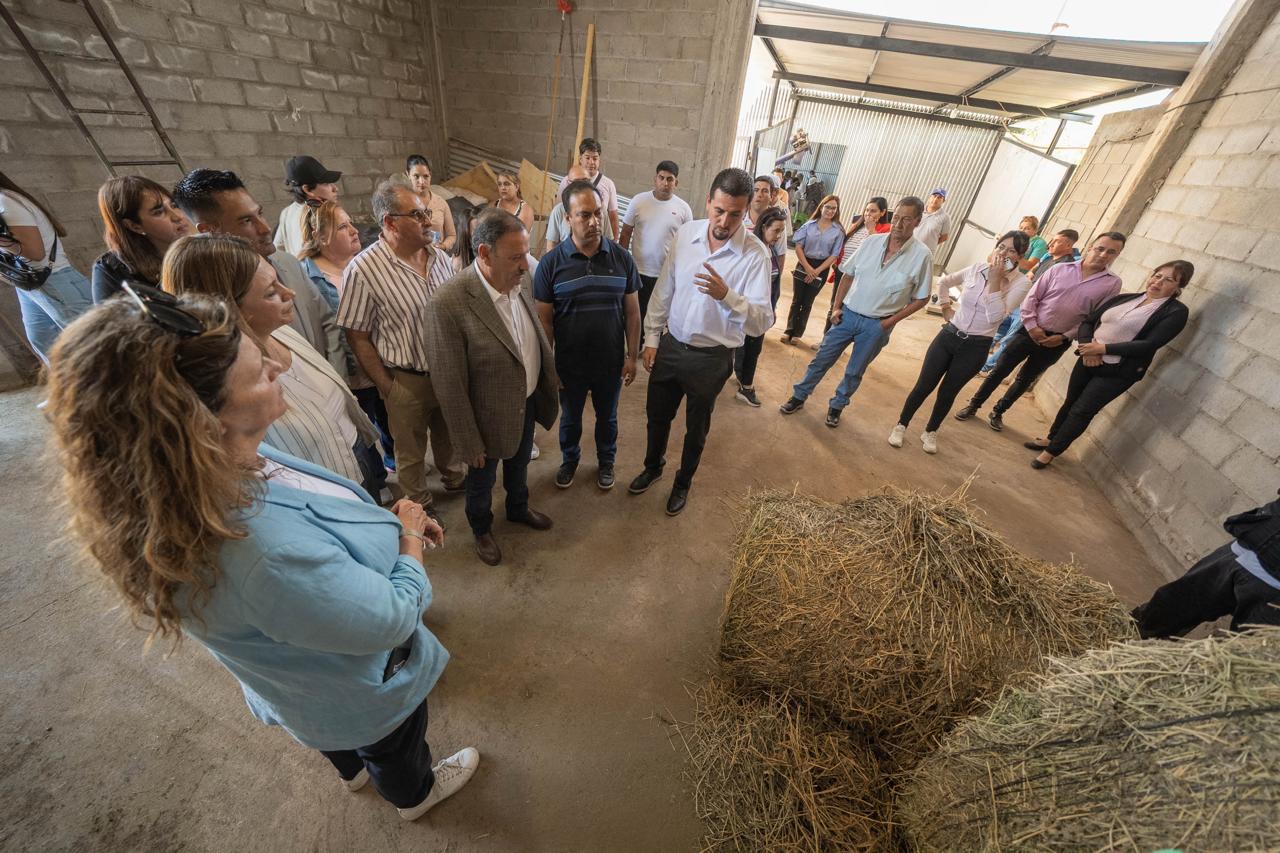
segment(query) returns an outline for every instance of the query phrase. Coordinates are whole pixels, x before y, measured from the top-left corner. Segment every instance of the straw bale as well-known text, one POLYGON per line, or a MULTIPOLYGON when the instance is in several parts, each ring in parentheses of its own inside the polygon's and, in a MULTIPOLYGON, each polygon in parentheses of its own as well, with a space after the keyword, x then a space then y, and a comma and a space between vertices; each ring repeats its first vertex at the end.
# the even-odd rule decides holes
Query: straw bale
POLYGON ((703 850, 858 853, 890 850, 887 811, 889 800, 875 754, 850 731, 827 720, 822 711, 782 693, 752 691, 749 695, 738 691, 729 680, 717 676, 694 692, 697 709, 693 723, 681 725, 694 769, 691 774, 697 811, 708 827, 703 850))
POLYGON ((816 703, 873 740, 899 770, 933 747, 949 723, 971 712, 979 699, 996 694, 1014 675, 1037 667, 1043 654, 1074 654, 1134 634, 1126 609, 1109 588, 1068 566, 1047 564, 1023 556, 978 521, 961 493, 945 497, 890 490, 837 504, 798 494, 766 492, 748 497, 723 618, 720 654, 724 673, 744 684, 790 693, 816 703))
POLYGON ((905 786, 898 813, 907 835, 921 850, 1024 851, 1148 851, 1164 847, 1207 852, 1280 850, 1280 629, 1271 626, 1246 634, 1192 641, 1119 643, 1074 659, 1057 660, 1025 686, 1006 689, 985 714, 960 724, 937 753, 921 762, 905 786))

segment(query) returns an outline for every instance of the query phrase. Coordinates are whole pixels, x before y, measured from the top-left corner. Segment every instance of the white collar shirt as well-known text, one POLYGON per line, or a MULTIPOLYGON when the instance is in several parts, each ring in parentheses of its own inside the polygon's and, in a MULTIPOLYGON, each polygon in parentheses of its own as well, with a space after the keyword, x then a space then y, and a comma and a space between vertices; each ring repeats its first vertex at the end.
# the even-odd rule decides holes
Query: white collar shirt
POLYGON ((1014 272, 1001 292, 992 292, 989 288, 990 266, 984 261, 941 277, 937 286, 939 307, 952 304, 950 289, 956 286, 962 287, 955 313, 950 322, 959 332, 976 337, 993 337, 1000 324, 1020 306, 1031 286, 1024 274, 1014 272))
POLYGON ((536 389, 541 369, 541 352, 536 330, 531 314, 524 305, 520 295, 523 282, 507 293, 501 293, 491 286, 476 263, 475 270, 500 317, 506 326, 520 354, 526 377, 526 397, 531 396, 536 389))
POLYGON ((770 299, 771 258, 769 249, 743 226, 715 251, 711 251, 708 219, 686 223, 678 231, 658 277, 645 319, 645 346, 657 348, 664 326, 676 340, 691 346, 736 348, 742 346, 746 336, 761 336, 775 321, 770 299), (696 275, 705 272, 703 264, 710 264, 728 286, 728 292, 722 300, 717 300, 700 290, 696 275))

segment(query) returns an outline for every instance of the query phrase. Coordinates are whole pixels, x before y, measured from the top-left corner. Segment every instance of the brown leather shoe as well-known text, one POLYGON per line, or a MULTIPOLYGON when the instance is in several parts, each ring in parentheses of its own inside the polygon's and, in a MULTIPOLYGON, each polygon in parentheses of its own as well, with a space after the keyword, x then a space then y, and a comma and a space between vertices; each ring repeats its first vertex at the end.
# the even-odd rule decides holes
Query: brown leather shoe
POLYGON ((463 492, 466 489, 465 478, 455 480, 442 480, 442 484, 445 491, 449 493, 463 492))
POLYGON ((476 536, 474 545, 477 556, 487 565, 496 566, 501 562, 502 556, 501 550, 491 533, 476 536))
POLYGON ((551 528, 553 523, 551 519, 546 515, 532 509, 528 509, 525 516, 521 518, 507 518, 510 522, 523 524, 537 530, 547 530, 551 528))

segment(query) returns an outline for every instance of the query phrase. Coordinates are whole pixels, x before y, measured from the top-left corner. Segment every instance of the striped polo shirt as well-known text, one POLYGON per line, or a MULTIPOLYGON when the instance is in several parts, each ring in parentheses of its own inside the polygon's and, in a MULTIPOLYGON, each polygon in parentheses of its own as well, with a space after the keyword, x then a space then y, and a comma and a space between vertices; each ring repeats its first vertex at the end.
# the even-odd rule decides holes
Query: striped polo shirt
POLYGON ((624 296, 639 291, 641 284, 636 266, 630 254, 613 241, 603 238, 597 252, 589 258, 580 252, 570 235, 539 261, 534 280, 534 296, 537 301, 553 305, 556 367, 561 377, 584 378, 621 373, 625 352, 625 323, 624 296))
POLYGON ((414 268, 397 257, 389 245, 381 238, 354 257, 344 271, 337 322, 342 328, 367 332, 383 363, 389 366, 424 372, 428 370, 423 320, 425 306, 437 288, 455 274, 449 256, 433 248, 428 248, 429 258, 428 273, 425 278, 414 268))

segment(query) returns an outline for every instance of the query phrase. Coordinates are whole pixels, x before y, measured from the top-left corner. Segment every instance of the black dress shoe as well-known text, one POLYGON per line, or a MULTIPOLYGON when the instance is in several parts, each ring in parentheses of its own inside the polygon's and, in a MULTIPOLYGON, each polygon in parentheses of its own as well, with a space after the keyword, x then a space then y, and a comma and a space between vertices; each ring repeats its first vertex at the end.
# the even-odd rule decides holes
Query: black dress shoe
POLYGON ((633 479, 628 488, 630 494, 637 495, 644 492, 656 481, 662 477, 663 469, 646 469, 633 479))
POLYGON ((1041 451, 1047 450, 1048 444, 1042 445, 1033 441, 1027 441, 1023 443, 1024 447, 1030 450, 1041 451))
POLYGON ((552 520, 546 515, 532 509, 528 509, 524 516, 515 518, 508 517, 508 521, 528 526, 536 530, 547 530, 551 528, 553 524, 552 520))
POLYGON ((828 427, 835 428, 839 425, 841 414, 841 409, 829 408, 827 413, 825 422, 828 427))
POLYGON ((1003 429, 1002 413, 993 410, 988 417, 988 422, 991 429, 995 431, 1002 431, 1003 429))
POLYGON ((1049 467, 1050 463, 1042 462, 1037 458, 1033 458, 1030 463, 1032 468, 1039 470, 1049 467))
POLYGON ((477 556, 487 565, 496 566, 501 562, 502 553, 491 533, 487 533, 476 536, 474 545, 477 556))
POLYGON ((971 404, 963 407, 954 415, 955 419, 963 421, 971 418, 978 412, 978 407, 971 404))
POLYGON ((675 516, 682 512, 687 503, 689 487, 683 487, 677 484, 673 486, 666 505, 666 514, 669 516, 675 516))

